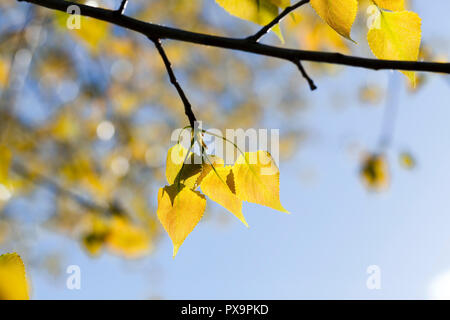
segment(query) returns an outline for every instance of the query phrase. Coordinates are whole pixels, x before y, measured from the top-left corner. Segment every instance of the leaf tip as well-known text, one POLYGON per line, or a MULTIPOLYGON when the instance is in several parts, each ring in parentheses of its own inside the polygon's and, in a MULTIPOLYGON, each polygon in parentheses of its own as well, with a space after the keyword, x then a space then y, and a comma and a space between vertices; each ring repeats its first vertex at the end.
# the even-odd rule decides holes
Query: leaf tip
POLYGON ((175 245, 174 243, 173 250, 173 257, 171 258, 175 259, 176 256, 180 247, 180 245, 175 245))

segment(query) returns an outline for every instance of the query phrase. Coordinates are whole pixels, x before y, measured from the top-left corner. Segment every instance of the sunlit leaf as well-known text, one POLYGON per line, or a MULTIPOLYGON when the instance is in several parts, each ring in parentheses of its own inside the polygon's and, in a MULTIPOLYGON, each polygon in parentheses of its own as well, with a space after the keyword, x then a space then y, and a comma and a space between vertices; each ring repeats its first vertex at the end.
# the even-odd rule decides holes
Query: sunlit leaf
POLYGON ((204 194, 212 200, 221 205, 235 215, 244 225, 248 227, 248 225, 242 212, 242 200, 236 196, 234 177, 231 166, 216 168, 216 170, 211 170, 207 176, 202 180, 201 188, 204 194))
POLYGON ((266 206, 284 212, 289 213, 281 204, 279 197, 279 170, 270 154, 265 151, 259 151, 257 152, 248 152, 238 158, 233 167, 233 171, 235 182, 236 194, 239 199, 250 202, 266 206))
POLYGON ((358 8, 358 4, 357 0, 311 0, 311 5, 320 17, 331 27, 337 32, 341 35, 351 40, 350 33, 354 22, 356 18, 358 8))
POLYGON ((29 300, 29 292, 27 280, 26 278, 25 267, 21 258, 17 253, 11 253, 7 254, 0 255, 0 300, 29 300))
POLYGON ((182 185, 180 186, 175 184, 160 189, 158 195, 158 202, 157 215, 161 223, 173 242, 173 256, 175 257, 180 247, 188 235, 191 233, 202 217, 206 206, 206 200, 204 196, 198 192, 194 191, 189 188, 182 185))
POLYGON ((169 184, 181 183, 190 188, 193 188, 201 174, 202 170, 202 160, 198 159, 194 153, 190 153, 188 157, 187 156, 188 150, 180 144, 176 144, 176 145, 169 149, 167 156, 166 163, 166 179, 169 184))
MULTIPOLYGON (((369 45, 376 58, 383 59, 415 61, 418 59, 421 38, 421 19, 416 13, 407 11, 397 12, 393 12, 381 11, 379 15, 372 25, 367 36, 369 45)), ((410 71, 402 71, 409 79, 414 86, 415 83, 415 73, 410 71)))

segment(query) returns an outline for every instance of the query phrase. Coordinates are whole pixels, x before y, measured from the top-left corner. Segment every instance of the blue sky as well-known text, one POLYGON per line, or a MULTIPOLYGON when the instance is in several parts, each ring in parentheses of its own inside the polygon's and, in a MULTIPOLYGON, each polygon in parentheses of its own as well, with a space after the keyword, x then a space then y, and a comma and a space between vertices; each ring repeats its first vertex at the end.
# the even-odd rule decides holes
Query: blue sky
MULTIPOLYGON (((172 246, 168 237, 164 235, 155 253, 144 260, 128 261, 106 254, 96 259, 89 258, 77 243, 62 236, 43 231, 37 246, 64 251, 63 265, 80 265, 82 275, 81 290, 67 290, 64 275, 54 280, 36 269, 28 270, 33 286, 33 299, 143 299, 147 298, 190 299, 386 299, 398 298, 410 299, 431 297, 429 288, 435 277, 450 270, 450 89, 448 77, 434 74, 419 92, 412 95, 407 92, 402 74, 387 71, 377 72, 346 67, 337 77, 318 78, 319 91, 310 94, 311 107, 301 120, 302 124, 320 133, 319 137, 301 147, 294 159, 281 164, 281 201, 292 214, 287 215, 253 204, 244 204, 249 230, 232 217, 225 225, 214 218, 201 223, 184 243, 176 259, 172 259, 172 246), (334 106, 333 93, 343 92, 350 86, 374 80, 385 86, 390 76, 399 82, 399 112, 392 147, 388 153, 392 182, 388 193, 373 194, 362 187, 358 174, 359 161, 356 156, 348 151, 348 144, 354 143, 374 150, 378 141, 384 107, 361 106, 355 96, 348 96, 339 110, 334 106), (405 149, 413 151, 419 165, 412 171, 403 170, 397 163, 398 152, 405 149), (381 290, 368 290, 366 268, 375 264, 381 269, 381 290)), ((448 57, 448 37, 450 4, 447 0, 435 0, 431 9, 427 1, 414 1, 414 9, 423 17, 423 39, 447 39, 442 45, 448 57)))

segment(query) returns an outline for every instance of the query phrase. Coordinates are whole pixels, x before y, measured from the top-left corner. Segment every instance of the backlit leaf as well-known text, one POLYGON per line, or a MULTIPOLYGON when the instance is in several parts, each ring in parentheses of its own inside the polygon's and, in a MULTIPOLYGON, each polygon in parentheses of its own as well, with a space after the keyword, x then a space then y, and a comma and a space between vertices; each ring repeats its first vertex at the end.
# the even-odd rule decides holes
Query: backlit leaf
POLYGON ((281 204, 279 197, 279 170, 270 154, 265 151, 258 151, 256 152, 247 152, 239 157, 233 167, 233 171, 235 182, 236 193, 239 199, 250 202, 266 206, 284 212, 289 213, 281 204))
POLYGON ((337 32, 341 35, 351 40, 350 32, 353 24, 356 18, 358 8, 358 4, 357 0, 311 0, 311 5, 320 17, 331 27, 337 32))
POLYGON ((175 257, 181 245, 189 234, 191 233, 202 217, 206 206, 206 200, 204 196, 198 192, 194 191, 189 188, 182 185, 180 186, 175 184, 160 189, 158 195, 158 202, 157 215, 161 223, 173 242, 173 256, 175 257))
POLYGON ((28 286, 27 279, 26 281, 25 267, 21 258, 17 253, 11 253, 7 254, 0 255, 0 300, 29 300, 28 286))
MULTIPOLYGON (((408 11, 394 12, 381 11, 381 13, 371 27, 367 36, 369 45, 373 53, 377 58, 382 59, 398 60, 417 61, 418 57, 421 40, 421 19, 416 13, 408 11)), ((415 73, 410 71, 402 71, 409 79, 414 86, 415 83, 415 73)))
POLYGON ((190 153, 189 157, 187 157, 188 150, 180 144, 177 144, 168 151, 166 163, 166 179, 169 184, 174 184, 175 182, 179 182, 190 188, 194 187, 202 171, 202 167, 201 160, 198 160, 194 154, 190 153))
POLYGON ((215 168, 217 170, 211 170, 207 176, 202 180, 201 188, 204 194, 231 212, 248 227, 248 225, 242 212, 242 200, 236 196, 234 176, 230 165, 226 167, 215 168))

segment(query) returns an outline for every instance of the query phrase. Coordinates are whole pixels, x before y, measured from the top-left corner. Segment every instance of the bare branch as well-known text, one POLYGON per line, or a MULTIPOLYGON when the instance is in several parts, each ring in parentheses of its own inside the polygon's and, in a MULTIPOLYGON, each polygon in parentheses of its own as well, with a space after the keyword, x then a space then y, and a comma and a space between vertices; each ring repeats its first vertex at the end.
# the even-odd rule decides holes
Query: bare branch
POLYGON ((236 50, 277 58, 289 61, 309 61, 358 67, 376 70, 387 69, 414 71, 437 72, 450 74, 450 63, 388 60, 371 59, 344 55, 339 53, 334 53, 314 51, 297 50, 272 46, 251 42, 246 39, 236 39, 186 31, 181 29, 167 27, 141 21, 122 15, 115 14, 115 11, 99 8, 92 7, 69 1, 59 0, 19 0, 17 1, 27 2, 52 9, 66 12, 67 8, 72 5, 76 5, 80 7, 81 15, 90 17, 117 25, 140 33, 148 37, 156 39, 169 39, 221 48, 236 50))
POLYGON ((302 0, 297 3, 291 6, 287 7, 273 20, 268 24, 262 28, 255 34, 254 35, 247 38, 247 40, 255 42, 259 41, 265 34, 269 32, 271 28, 272 28, 276 25, 289 14, 298 8, 310 2, 310 0, 302 0))
POLYGON ((150 38, 154 43, 164 63, 171 82, 176 89, 184 105, 185 113, 189 120, 192 129, 196 128, 195 127, 196 118, 192 110, 192 107, 182 88, 177 79, 174 73, 172 68, 171 63, 165 52, 159 39, 150 38))

